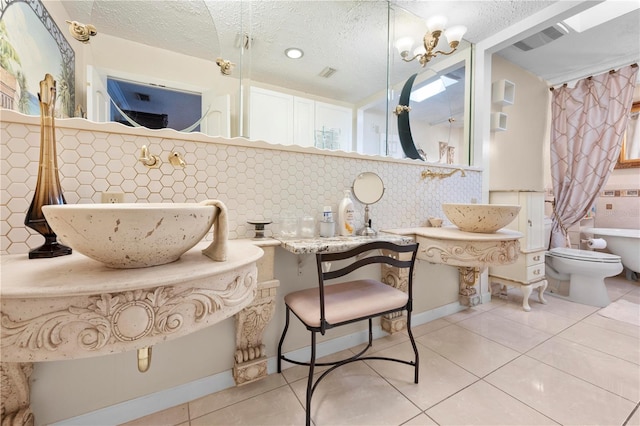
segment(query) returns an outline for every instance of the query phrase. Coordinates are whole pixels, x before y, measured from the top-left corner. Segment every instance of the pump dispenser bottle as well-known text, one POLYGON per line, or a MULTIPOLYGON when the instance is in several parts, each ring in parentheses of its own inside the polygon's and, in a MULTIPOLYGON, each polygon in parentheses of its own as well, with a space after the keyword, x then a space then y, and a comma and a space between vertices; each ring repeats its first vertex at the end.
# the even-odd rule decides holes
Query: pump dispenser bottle
POLYGON ((351 190, 344 190, 344 197, 341 201, 339 205, 338 212, 338 222, 339 234, 342 236, 354 236, 354 206, 353 202, 351 198, 351 190))

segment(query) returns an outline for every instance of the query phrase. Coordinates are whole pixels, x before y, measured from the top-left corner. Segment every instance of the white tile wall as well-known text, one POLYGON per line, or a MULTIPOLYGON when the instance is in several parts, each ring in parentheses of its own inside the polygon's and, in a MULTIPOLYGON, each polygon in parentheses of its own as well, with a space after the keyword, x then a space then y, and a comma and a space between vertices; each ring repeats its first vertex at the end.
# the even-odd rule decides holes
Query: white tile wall
MULTIPOLYGON (((330 155, 314 149, 290 149, 237 139, 225 140, 185 135, 170 131, 149 131, 121 126, 90 124, 83 119, 56 121, 58 160, 61 184, 67 203, 99 203, 103 191, 125 192, 125 202, 197 202, 207 199, 221 199, 229 208, 230 238, 252 237, 252 227, 245 221, 260 218, 276 220, 284 215, 320 214, 324 205, 331 205, 335 211, 345 188, 349 188, 359 172, 370 171, 379 174, 385 185, 385 193, 381 201, 371 207, 370 215, 375 229, 425 225, 428 216, 442 216, 440 205, 444 202, 469 202, 473 198, 481 199, 481 171, 469 170, 463 178, 458 173, 447 179, 421 180, 420 173, 427 165, 413 161, 395 161, 355 155, 330 155), (141 145, 147 145, 151 153, 160 156, 163 162, 159 169, 148 169, 138 161, 141 145), (172 149, 181 152, 187 165, 184 169, 175 167, 166 160, 172 149)), ((3 111, 0 139, 0 249, 2 254, 20 254, 43 243, 43 237, 23 225, 35 186, 38 168, 40 130, 39 119, 3 111)), ((365 207, 356 201, 357 228, 362 226, 365 207)), ((276 224, 266 227, 275 229, 276 224)))

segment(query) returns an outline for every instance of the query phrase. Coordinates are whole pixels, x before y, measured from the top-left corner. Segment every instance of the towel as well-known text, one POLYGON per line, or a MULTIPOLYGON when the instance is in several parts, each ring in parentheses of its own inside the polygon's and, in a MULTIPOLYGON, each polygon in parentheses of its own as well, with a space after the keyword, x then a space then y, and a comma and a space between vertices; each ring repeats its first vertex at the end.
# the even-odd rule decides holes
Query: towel
POLYGON ((207 200, 200 203, 201 205, 214 206, 218 209, 217 214, 214 219, 213 226, 214 230, 213 241, 208 247, 202 250, 202 253, 213 260, 222 262, 227 260, 228 221, 227 220, 227 209, 223 202, 216 200, 207 200))

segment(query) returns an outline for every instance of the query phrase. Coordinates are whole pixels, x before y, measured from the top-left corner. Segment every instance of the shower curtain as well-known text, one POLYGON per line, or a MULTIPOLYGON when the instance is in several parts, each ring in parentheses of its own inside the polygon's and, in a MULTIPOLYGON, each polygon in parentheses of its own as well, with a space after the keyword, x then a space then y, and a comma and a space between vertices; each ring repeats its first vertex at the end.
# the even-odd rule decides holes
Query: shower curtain
POLYGON ((631 106, 638 68, 637 63, 617 70, 580 80, 573 89, 565 85, 553 91, 552 99, 551 154, 551 171, 555 201, 554 208, 552 233, 550 247, 570 247, 568 229, 584 217, 608 178, 618 157, 631 106))

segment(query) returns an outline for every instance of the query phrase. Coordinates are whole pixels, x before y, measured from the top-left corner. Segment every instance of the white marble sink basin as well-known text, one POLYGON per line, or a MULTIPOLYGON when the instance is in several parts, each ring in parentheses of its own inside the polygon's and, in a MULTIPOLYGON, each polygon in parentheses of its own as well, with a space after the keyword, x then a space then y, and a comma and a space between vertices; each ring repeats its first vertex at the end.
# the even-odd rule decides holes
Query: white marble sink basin
POLYGON ((446 203, 442 205, 443 211, 447 218, 462 231, 478 233, 493 233, 511 223, 517 216, 521 206, 517 205, 491 204, 464 204, 446 203))
POLYGON ((49 224, 62 243, 83 254, 112 268, 139 268, 160 265, 176 261, 184 253, 201 241, 213 224, 220 211, 217 206, 194 203, 121 203, 119 204, 71 204, 43 206, 43 212, 49 224))

